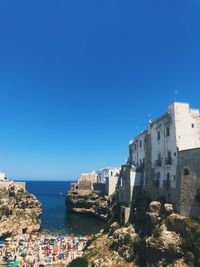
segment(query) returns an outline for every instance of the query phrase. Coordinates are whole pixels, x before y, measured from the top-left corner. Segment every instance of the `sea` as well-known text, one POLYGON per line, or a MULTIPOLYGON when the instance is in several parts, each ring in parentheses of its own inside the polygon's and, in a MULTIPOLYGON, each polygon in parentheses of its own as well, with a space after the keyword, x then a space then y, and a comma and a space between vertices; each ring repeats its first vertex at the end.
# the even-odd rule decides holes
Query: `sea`
POLYGON ((42 219, 41 231, 48 231, 52 233, 67 234, 73 234, 77 236, 92 234, 96 233, 104 227, 104 222, 96 218, 85 215, 72 214, 68 213, 65 204, 65 198, 66 194, 70 189, 70 182, 60 181, 26 181, 26 188, 29 192, 34 194, 42 204, 42 210, 41 221, 42 219))

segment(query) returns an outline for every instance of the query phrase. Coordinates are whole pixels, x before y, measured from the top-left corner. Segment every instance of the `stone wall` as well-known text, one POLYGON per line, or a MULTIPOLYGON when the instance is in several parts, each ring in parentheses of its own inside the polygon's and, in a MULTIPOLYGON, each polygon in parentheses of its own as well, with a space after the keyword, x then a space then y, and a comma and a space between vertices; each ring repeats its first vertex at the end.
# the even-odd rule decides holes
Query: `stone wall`
POLYGON ((105 196, 106 194, 106 184, 104 183, 94 183, 93 186, 93 190, 99 192, 97 193, 101 196, 105 196))
POLYGON ((176 207, 178 211, 179 212, 183 215, 187 216, 198 217, 200 216, 200 204, 196 199, 197 190, 200 185, 200 148, 195 148, 197 149, 193 149, 181 151, 178 152, 178 156, 177 179, 177 186, 178 190, 177 195, 177 203, 176 207))
POLYGON ((25 191, 26 187, 26 182, 20 182, 6 181, 0 181, 0 189, 6 188, 7 189, 11 186, 9 185, 14 185, 16 189, 24 189, 25 191))

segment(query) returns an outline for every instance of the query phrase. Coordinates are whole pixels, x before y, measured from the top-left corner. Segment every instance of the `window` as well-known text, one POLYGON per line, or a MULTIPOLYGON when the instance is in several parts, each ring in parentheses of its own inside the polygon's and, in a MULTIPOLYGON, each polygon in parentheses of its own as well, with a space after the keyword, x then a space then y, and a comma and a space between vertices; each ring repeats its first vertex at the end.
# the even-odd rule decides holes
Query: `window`
POLYGON ((168 127, 166 127, 166 136, 170 136, 170 128, 168 127))
POLYGON ((167 158, 171 158, 171 152, 169 150, 167 153, 167 158))
POLYGON ((190 172, 188 168, 184 168, 184 172, 183 170, 184 175, 187 175, 185 176, 190 175, 190 172))
POLYGON ((157 140, 160 140, 160 131, 158 131, 157 134, 157 140))
POLYGON ((167 173, 167 178, 166 176, 167 180, 170 180, 170 173, 167 173))
POLYGON ((192 127, 193 129, 195 125, 192 123, 192 127))
POLYGON ((167 165, 171 165, 172 163, 171 153, 169 150, 167 153, 167 157, 165 163, 167 165))
POLYGON ((142 146, 142 141, 140 139, 140 149, 142 146))
POLYGON ((137 149, 137 145, 135 143, 134 148, 136 152, 137 149))
POLYGON ((111 170, 111 176, 113 176, 113 172, 111 170))

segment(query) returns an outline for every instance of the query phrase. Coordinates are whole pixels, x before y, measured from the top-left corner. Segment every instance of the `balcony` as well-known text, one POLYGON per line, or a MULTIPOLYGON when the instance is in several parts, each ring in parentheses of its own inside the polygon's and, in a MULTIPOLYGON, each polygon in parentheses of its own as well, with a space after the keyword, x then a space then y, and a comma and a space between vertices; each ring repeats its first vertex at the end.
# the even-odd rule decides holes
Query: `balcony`
POLYGON ((159 159, 155 161, 155 166, 157 167, 161 167, 162 165, 162 163, 161 159, 159 159))
POLYGON ((166 158, 165 161, 165 165, 171 165, 172 163, 172 159, 170 158, 166 158))
POLYGON ((138 168, 136 168, 138 172, 142 172, 144 170, 145 166, 144 162, 143 164, 142 162, 141 164, 136 167, 138 168))
POLYGON ((160 184, 160 182, 157 178, 154 182, 154 186, 157 188, 159 188, 160 184))
POLYGON ((168 180, 164 180, 163 183, 163 187, 168 188, 168 190, 171 186, 171 182, 170 179, 166 179, 168 180))

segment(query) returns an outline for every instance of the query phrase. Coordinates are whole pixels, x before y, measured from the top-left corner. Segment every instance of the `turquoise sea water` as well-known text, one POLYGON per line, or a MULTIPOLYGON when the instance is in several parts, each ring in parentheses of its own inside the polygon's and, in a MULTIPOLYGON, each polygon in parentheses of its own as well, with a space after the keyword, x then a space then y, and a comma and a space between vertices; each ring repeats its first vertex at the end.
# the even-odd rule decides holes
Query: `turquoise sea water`
POLYGON ((91 234, 96 232, 103 227, 104 223, 101 221, 95 218, 82 215, 71 214, 67 213, 67 210, 65 204, 65 196, 70 187, 70 182, 64 182, 32 181, 28 181, 26 185, 26 189, 37 197, 42 204, 43 212, 41 217, 42 221, 42 225, 41 230, 47 230, 55 233, 59 233, 80 235, 91 234))

